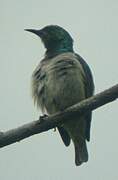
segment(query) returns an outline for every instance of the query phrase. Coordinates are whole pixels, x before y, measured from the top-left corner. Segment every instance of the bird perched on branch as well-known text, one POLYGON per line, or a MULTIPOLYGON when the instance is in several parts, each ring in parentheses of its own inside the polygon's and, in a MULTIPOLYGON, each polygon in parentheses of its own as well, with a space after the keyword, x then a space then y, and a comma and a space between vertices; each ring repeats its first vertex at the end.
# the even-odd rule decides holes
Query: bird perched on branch
MULTIPOLYGON (((94 85, 92 75, 89 67, 82 57, 74 52, 73 47, 73 39, 67 31, 61 27, 56 25, 49 25, 39 30, 31 29, 26 29, 26 30, 35 34, 40 37, 46 49, 45 57, 41 61, 34 71, 32 77, 32 93, 34 100, 37 104, 39 108, 41 108, 42 112, 46 112, 49 115, 54 114, 60 112, 73 105, 93 95, 94 85)), ((75 117, 67 122, 62 124, 58 129, 58 130, 65 145, 69 146, 71 138, 75 148, 75 164, 80 165, 84 162, 88 162, 88 155, 86 143, 86 140, 90 141, 91 112, 87 112, 79 117, 75 117)))

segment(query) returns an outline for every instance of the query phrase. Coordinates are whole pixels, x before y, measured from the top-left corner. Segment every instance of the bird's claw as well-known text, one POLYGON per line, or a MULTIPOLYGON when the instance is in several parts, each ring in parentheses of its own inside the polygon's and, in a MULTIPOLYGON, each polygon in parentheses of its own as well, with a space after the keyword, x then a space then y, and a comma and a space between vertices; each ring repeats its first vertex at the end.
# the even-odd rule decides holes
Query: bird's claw
MULTIPOLYGON (((44 114, 45 115, 39 116, 39 119, 40 123, 44 122, 46 117, 48 117, 48 115, 44 114)), ((56 127, 52 130, 55 132, 56 131, 56 127)))
POLYGON ((41 116, 39 116, 40 123, 43 121, 45 121, 45 118, 49 116, 45 114, 41 116))

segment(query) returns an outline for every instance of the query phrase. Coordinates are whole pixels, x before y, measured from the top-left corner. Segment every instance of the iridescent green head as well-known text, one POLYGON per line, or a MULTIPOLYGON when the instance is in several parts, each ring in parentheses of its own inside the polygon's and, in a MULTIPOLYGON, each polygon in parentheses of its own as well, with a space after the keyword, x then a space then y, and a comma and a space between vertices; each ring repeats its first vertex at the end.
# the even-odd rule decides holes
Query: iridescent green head
POLYGON ((66 30, 59 26, 55 25, 50 25, 48 26, 47 26, 40 30, 28 29, 26 29, 26 30, 35 34, 39 36, 41 39, 45 47, 46 47, 47 51, 46 53, 52 53, 56 52, 54 53, 69 52, 73 52, 73 40, 69 33, 66 30))

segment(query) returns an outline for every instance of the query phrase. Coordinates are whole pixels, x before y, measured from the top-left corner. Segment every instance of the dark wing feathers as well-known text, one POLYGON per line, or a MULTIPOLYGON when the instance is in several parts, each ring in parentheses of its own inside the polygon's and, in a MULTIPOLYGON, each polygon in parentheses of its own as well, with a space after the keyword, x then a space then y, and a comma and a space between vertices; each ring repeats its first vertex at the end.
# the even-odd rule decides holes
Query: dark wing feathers
MULTIPOLYGON (((85 75, 84 83, 85 87, 85 92, 86 98, 87 98, 93 95, 94 91, 94 84, 92 74, 90 69, 88 65, 84 60, 82 57, 77 54, 75 54, 76 56, 83 68, 85 75)), ((58 127, 58 130, 61 136, 63 141, 66 146, 69 146, 70 142, 70 137, 67 132, 63 127, 58 127)), ((90 111, 91 112, 87 112, 85 115, 86 120, 87 120, 86 134, 86 138, 89 142, 90 138, 90 128, 91 124, 92 112, 90 111)))
MULTIPOLYGON (((76 54, 77 58, 82 66, 85 74, 85 80, 84 82, 85 86, 85 90, 86 98, 87 98, 93 95, 94 91, 94 84, 92 74, 90 69, 88 65, 80 55, 76 54)), ((92 112, 90 111, 91 112, 87 112, 85 116, 85 117, 87 120, 86 135, 87 140, 89 141, 90 139, 90 128, 91 124, 92 112)))
POLYGON ((65 146, 69 146, 70 144, 70 137, 66 130, 62 127, 58 127, 58 130, 65 145, 65 146))
POLYGON ((90 69, 88 65, 80 55, 76 54, 77 58, 82 66, 85 74, 86 79, 85 80, 85 88, 86 86, 85 90, 86 92, 85 91, 86 95, 87 98, 93 95, 94 91, 94 86, 93 77, 90 69))

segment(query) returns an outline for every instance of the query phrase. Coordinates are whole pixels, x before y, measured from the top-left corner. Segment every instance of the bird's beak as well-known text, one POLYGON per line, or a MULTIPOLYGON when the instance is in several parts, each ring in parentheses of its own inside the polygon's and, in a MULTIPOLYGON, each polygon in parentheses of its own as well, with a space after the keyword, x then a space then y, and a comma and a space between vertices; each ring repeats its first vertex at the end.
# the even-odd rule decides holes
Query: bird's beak
POLYGON ((24 30, 35 34, 39 36, 40 37, 42 37, 42 31, 41 30, 29 29, 24 29, 24 30))

